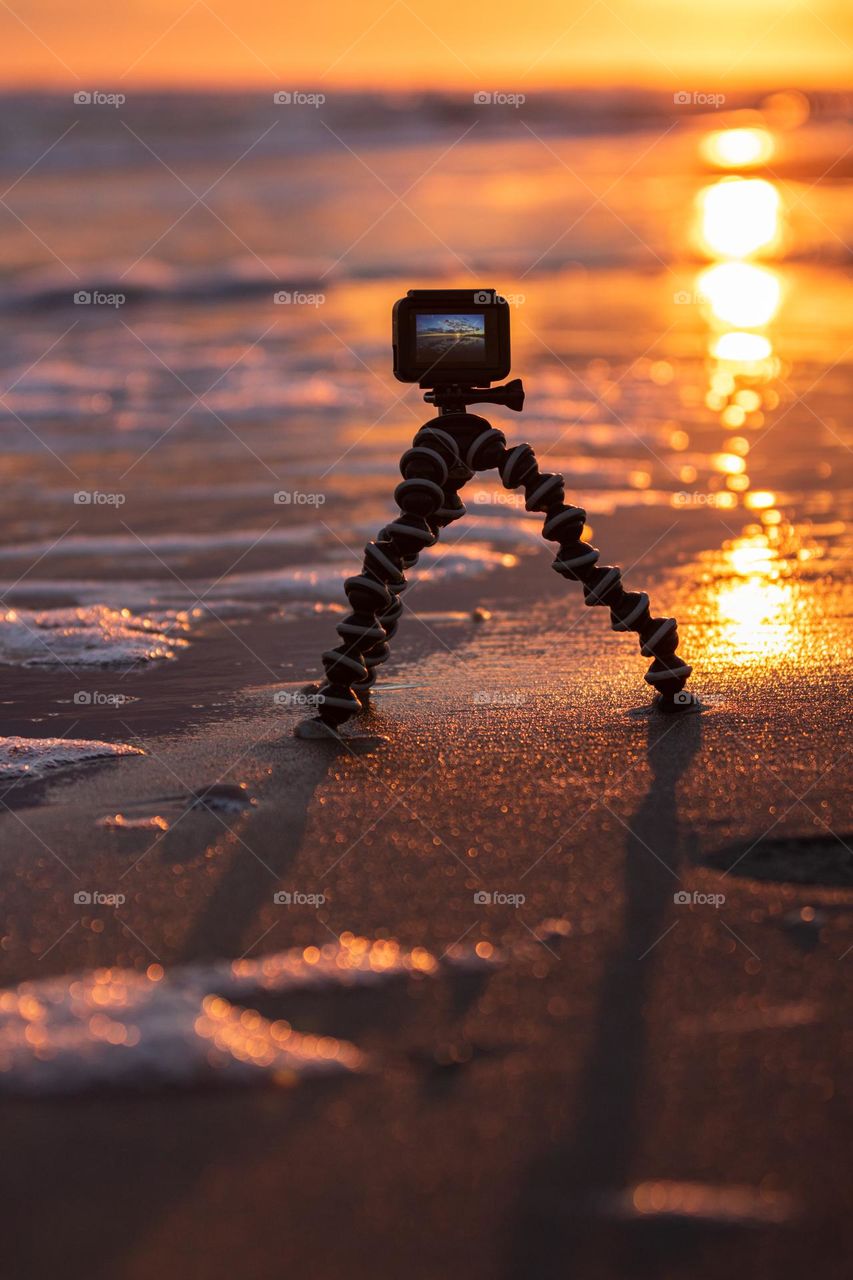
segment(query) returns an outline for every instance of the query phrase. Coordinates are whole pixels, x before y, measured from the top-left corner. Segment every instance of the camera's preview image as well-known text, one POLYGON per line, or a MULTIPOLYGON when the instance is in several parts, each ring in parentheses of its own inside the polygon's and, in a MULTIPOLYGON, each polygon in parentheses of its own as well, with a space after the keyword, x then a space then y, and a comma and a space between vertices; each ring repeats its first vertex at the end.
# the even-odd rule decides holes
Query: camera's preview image
POLYGON ((439 361, 443 364, 469 367, 486 363, 485 318, 483 314, 427 314, 416 314, 416 358, 419 365, 429 366, 439 361))

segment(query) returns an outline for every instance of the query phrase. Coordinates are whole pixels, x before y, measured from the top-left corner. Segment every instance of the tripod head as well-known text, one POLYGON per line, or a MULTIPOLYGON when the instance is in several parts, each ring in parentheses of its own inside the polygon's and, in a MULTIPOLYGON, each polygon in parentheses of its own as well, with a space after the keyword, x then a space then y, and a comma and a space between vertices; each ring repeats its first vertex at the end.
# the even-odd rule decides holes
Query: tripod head
POLYGON ((516 412, 522 412, 525 394, 521 379, 517 378, 501 386, 494 388, 481 388, 465 385, 450 385, 436 386, 424 394, 424 400, 438 409, 440 414, 448 414, 464 412, 468 405, 484 403, 502 404, 516 412))

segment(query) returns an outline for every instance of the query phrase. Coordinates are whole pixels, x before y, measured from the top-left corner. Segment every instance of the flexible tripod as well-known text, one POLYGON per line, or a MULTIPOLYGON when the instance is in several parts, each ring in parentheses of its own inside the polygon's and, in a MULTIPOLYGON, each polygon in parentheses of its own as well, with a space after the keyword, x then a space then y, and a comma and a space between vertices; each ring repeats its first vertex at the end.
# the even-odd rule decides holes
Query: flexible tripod
POLYGON ((678 640, 676 619, 652 617, 647 593, 624 590, 619 567, 599 566, 600 551, 581 540, 587 514, 581 508, 565 504, 564 477, 540 471, 532 448, 526 442, 507 449, 505 436, 481 417, 465 412, 470 403, 501 403, 520 413, 525 396, 520 378, 493 389, 449 385, 426 392, 424 399, 438 408, 438 416, 420 428, 399 464, 403 478, 393 494, 401 513, 366 546, 362 574, 348 578, 343 585, 353 611, 336 626, 343 643, 321 655, 327 677, 317 696, 318 718, 298 725, 300 737, 335 729, 349 717, 365 709, 380 665, 389 657, 389 641, 396 632, 403 606, 400 596, 407 584, 405 571, 416 564, 420 551, 436 543, 440 530, 466 514, 458 491, 479 471, 496 468, 506 489, 524 487, 526 511, 544 512, 543 538, 560 544, 552 567, 565 578, 582 583, 585 605, 609 607, 613 631, 637 631, 642 655, 654 659, 644 679, 658 693, 657 706, 664 711, 680 711, 695 704, 694 695, 681 692, 692 670, 676 653, 678 640))

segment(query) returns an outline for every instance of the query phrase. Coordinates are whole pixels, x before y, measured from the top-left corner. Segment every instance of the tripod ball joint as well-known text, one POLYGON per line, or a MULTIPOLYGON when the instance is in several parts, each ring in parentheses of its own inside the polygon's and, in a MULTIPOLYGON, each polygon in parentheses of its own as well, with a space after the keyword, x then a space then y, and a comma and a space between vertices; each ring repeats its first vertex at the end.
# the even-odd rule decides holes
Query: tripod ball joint
POLYGON ((393 495, 400 512, 366 547, 361 572, 345 580, 344 589, 352 611, 336 625, 342 643, 321 655, 327 678, 317 696, 319 724, 306 721, 301 736, 315 736, 324 726, 333 734, 348 717, 366 709, 379 666, 387 660, 404 606, 401 596, 407 585, 406 571, 415 565, 422 550, 435 544, 441 530, 466 513, 458 492, 477 471, 497 469, 505 489, 523 488, 526 510, 544 515, 542 538, 559 546, 552 567, 564 578, 581 583, 585 605, 609 609, 612 631, 636 631, 642 655, 653 660, 644 678, 656 694, 656 706, 667 712, 687 711, 698 701, 683 688, 693 669, 679 657, 676 619, 652 617, 648 594, 624 589, 620 568, 600 564, 600 551, 582 540, 587 512, 565 501, 565 480, 557 473, 541 472, 531 444, 523 443, 507 448, 505 435, 480 416, 466 412, 467 405, 483 398, 502 404, 502 388, 486 391, 453 387, 434 401, 441 405, 439 416, 421 427, 399 462, 402 478, 393 495))

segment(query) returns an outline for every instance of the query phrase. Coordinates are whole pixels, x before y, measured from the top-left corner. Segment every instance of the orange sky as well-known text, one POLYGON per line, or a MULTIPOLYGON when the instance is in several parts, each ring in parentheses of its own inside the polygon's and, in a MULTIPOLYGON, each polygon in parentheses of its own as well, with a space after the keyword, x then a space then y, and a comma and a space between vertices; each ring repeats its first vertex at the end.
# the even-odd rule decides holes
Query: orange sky
POLYGON ((636 84, 711 92, 746 84, 845 87, 853 69, 853 8, 840 0, 571 0, 127 0, 6 0, 0 8, 0 36, 6 85, 85 85, 106 91, 145 85, 268 85, 305 90, 348 84, 380 88, 431 85, 511 91, 535 85, 636 84))

